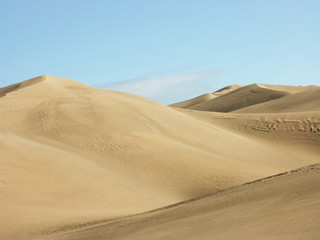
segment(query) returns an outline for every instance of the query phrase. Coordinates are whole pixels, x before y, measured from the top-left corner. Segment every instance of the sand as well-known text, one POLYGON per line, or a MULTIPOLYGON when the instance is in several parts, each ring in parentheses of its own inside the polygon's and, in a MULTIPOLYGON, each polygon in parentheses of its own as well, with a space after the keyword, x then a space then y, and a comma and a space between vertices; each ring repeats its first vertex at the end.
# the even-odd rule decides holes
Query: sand
POLYGON ((42 239, 79 240, 89 239, 94 240, 117 239, 130 239, 135 240, 152 239, 156 240, 165 239, 185 240, 194 239, 308 239, 318 239, 320 235, 319 223, 320 219, 320 165, 316 164, 255 181, 200 198, 195 199, 145 213, 84 226, 79 226, 75 229, 66 229, 42 239))
MULTIPOLYGON (((97 229, 91 237, 91 229, 82 236, 83 226, 90 226, 94 223, 100 224, 115 218, 124 219, 128 216, 146 212, 173 204, 197 198, 262 178, 319 162, 320 153, 319 93, 317 86, 303 87, 267 85, 257 84, 246 86, 233 85, 212 93, 201 96, 195 100, 185 102, 179 106, 166 106, 142 97, 124 93, 93 88, 73 80, 45 75, 0 89, 0 217, 1 221, 0 238, 10 240, 46 238, 61 239, 60 231, 76 231, 69 239, 106 239, 111 236, 127 239, 162 239, 164 233, 176 240, 181 234, 190 235, 190 239, 206 238, 211 231, 203 229, 204 233, 199 238, 187 232, 183 221, 173 229, 167 228, 161 221, 171 222, 164 217, 156 217, 161 222, 141 227, 147 231, 128 236, 126 227, 114 236, 109 227, 103 228, 101 234, 108 234, 103 238, 97 229), (195 110, 197 106, 217 107, 220 100, 224 104, 221 112, 195 110), (159 225, 159 231, 152 235, 152 230, 159 225), (292 106, 298 95, 302 100, 292 106)), ((228 238, 227 230, 221 226, 219 238, 228 238)), ((234 222, 230 214, 224 221, 234 222)), ((306 175, 308 171, 300 171, 300 175, 306 175)), ((199 225, 204 221, 199 218, 199 225)), ((252 194, 258 189, 254 188, 252 194)))

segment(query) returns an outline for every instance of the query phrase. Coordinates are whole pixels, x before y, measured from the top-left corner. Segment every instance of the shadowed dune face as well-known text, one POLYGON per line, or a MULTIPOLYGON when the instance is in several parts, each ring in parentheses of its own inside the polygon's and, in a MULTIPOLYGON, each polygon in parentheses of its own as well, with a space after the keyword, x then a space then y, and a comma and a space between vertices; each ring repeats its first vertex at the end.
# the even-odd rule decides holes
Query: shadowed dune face
POLYGON ((286 96, 273 101, 263 103, 243 108, 234 112, 251 113, 263 113, 286 112, 297 112, 316 111, 320 111, 320 87, 314 87, 307 90, 303 91, 286 96))
POLYGON ((183 108, 189 108, 201 103, 209 101, 214 98, 218 96, 215 95, 210 93, 206 93, 208 94, 201 95, 195 98, 188 100, 176 103, 170 105, 168 105, 172 107, 183 108))
MULTIPOLYGON (((192 113, 177 110, 138 96, 93 88, 72 80, 44 75, 27 81, 0 89, 0 206, 0 217, 4 222, 0 235, 7 239, 22 239, 29 238, 40 232, 65 226, 123 216, 146 211, 232 187, 250 181, 319 161, 316 148, 310 150, 301 146, 293 150, 259 139, 250 132, 236 130, 230 126, 242 126, 247 118, 243 118, 240 125, 236 122, 223 123, 212 116, 200 116, 198 111, 188 110, 192 113), (18 230, 15 223, 19 223, 18 230)), ((213 94, 212 100, 231 95, 235 91, 242 93, 244 87, 232 86, 213 94)), ((273 89, 263 96, 270 97, 274 92, 290 96, 290 93, 273 89)), ((258 96, 262 88, 256 85, 256 96, 258 96)), ((224 113, 223 118, 233 117, 228 113, 224 113)))

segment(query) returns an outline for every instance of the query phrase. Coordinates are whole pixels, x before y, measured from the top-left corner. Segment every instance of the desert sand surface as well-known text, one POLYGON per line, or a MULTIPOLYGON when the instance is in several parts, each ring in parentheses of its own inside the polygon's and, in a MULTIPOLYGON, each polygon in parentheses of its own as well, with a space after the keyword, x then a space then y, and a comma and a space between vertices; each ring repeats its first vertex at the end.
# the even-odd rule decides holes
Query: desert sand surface
MULTIPOLYGON (((167 106, 136 95, 94 88, 72 80, 45 75, 0 89, 0 235, 0 239, 34 239, 46 237, 57 239, 63 237, 59 231, 69 231, 73 227, 77 235, 66 234, 71 239, 81 239, 79 228, 97 223, 101 224, 116 218, 124 220, 128 216, 176 204, 184 206, 183 202, 237 186, 257 186, 241 184, 319 162, 320 150, 319 87, 274 86, 258 84, 246 86, 233 85, 182 104, 167 106), (297 99, 296 95, 300 97, 299 105, 292 105, 297 99), (279 105, 270 103, 278 101, 279 105)), ((87 231, 82 239, 127 239, 142 238, 143 233, 133 236, 126 235, 127 229, 114 235, 108 227, 101 230, 104 238, 95 229, 92 236, 87 231)), ((166 230, 150 235, 155 225, 146 226, 146 239, 161 239, 166 230)), ((188 226, 177 225, 177 236, 171 229, 172 239, 177 239, 188 226)), ((161 229, 161 221, 172 221, 164 216, 156 223, 161 229)), ((229 234, 225 228, 221 228, 221 238, 229 234)), ((232 213, 229 207, 230 215, 225 221, 233 222, 232 213)), ((302 171, 301 177, 317 170, 302 171)), ((263 209, 251 213, 257 219, 256 214, 263 209)), ((200 239, 191 234, 189 239, 200 239)), ((196 214, 197 206, 191 205, 196 214)), ((297 212, 298 224, 301 212, 297 212)), ((129 226, 140 226, 137 218, 138 222, 129 226)), ((259 190, 253 188, 252 194, 259 190)))
POLYGON ((227 114, 223 113, 206 111, 198 111, 187 109, 177 109, 177 110, 195 118, 235 133, 241 135, 257 139, 260 141, 270 141, 268 142, 278 144, 279 142, 290 145, 296 143, 300 146, 306 147, 307 146, 318 146, 320 139, 320 111, 304 112, 272 113, 236 113, 232 112, 227 114))
POLYGON ((256 239, 318 239, 320 234, 319 224, 320 220, 320 165, 316 164, 255 181, 200 198, 183 202, 153 211, 122 218, 85 226, 80 226, 73 228, 65 229, 47 236, 41 239, 78 240, 90 239, 94 240, 117 239, 153 239, 157 240, 164 239, 256 239))

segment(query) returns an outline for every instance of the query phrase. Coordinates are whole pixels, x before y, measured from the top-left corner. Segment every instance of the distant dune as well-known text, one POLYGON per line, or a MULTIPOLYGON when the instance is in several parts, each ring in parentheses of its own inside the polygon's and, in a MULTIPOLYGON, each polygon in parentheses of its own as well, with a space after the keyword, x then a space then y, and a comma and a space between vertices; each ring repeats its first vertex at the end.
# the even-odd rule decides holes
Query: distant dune
POLYGON ((209 100, 216 98, 214 97, 218 97, 217 96, 211 93, 206 93, 208 94, 201 95, 195 98, 188 100, 184 101, 169 105, 169 106, 173 107, 182 108, 190 108, 196 105, 200 104, 204 102, 211 101, 209 100))
MULTIPOLYGON (((0 217, 1 221, 0 239, 17 240, 41 238, 48 233, 80 226, 148 211, 209 194, 282 172, 319 162, 320 153, 319 90, 317 86, 305 87, 272 86, 259 84, 245 86, 233 85, 212 93, 169 107, 139 96, 94 88, 72 80, 45 75, 0 89, 0 217), (222 112, 196 111, 208 109, 222 112)), ((54 236, 49 234, 50 239, 61 239, 54 236)))
POLYGON ((172 107, 183 108, 195 108, 195 109, 200 105, 213 99, 219 96, 223 95, 236 89, 242 87, 239 85, 232 85, 225 87, 215 92, 211 93, 204 94, 200 96, 196 97, 192 99, 176 103, 170 105, 168 105, 172 107))
POLYGON ((299 112, 316 111, 320 111, 320 87, 312 87, 310 89, 289 95, 282 98, 277 99, 273 101, 266 102, 262 104, 258 104, 237 110, 236 112, 261 113, 284 112, 299 112))
MULTIPOLYGON (((318 111, 319 107, 320 99, 319 95, 320 87, 316 86, 301 87, 277 85, 255 84, 244 86, 244 87, 237 86, 236 88, 231 88, 231 91, 224 92, 217 97, 209 99, 197 98, 170 105, 170 106, 180 108, 185 108, 203 111, 224 112, 270 112, 313 111, 318 111), (182 104, 186 102, 190 103, 188 105, 182 104), (191 104, 192 101, 196 104, 191 104)), ((222 90, 215 92, 218 93, 222 90)))

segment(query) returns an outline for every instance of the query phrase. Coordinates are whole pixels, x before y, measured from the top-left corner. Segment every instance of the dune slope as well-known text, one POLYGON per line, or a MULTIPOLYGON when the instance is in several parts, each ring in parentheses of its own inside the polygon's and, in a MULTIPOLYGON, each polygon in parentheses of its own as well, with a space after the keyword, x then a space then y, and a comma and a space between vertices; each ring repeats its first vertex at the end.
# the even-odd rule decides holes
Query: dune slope
POLYGON ((160 239, 235 239, 317 239, 320 234, 319 222, 320 216, 320 165, 316 164, 295 170, 242 185, 201 198, 184 202, 153 211, 141 214, 85 226, 79 226, 72 230, 68 229, 48 236, 40 237, 40 239, 78 240, 85 239, 97 240, 116 239, 160 239))

